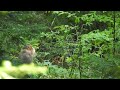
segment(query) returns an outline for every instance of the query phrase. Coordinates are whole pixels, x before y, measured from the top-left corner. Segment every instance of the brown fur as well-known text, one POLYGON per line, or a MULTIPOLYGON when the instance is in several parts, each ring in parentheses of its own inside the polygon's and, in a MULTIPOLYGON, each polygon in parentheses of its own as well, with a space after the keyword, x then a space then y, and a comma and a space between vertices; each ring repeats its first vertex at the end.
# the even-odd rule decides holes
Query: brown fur
POLYGON ((26 45, 28 46, 24 46, 20 53, 19 57, 22 61, 24 63, 28 64, 32 63, 33 57, 35 57, 36 51, 35 53, 35 49, 30 45, 26 45))

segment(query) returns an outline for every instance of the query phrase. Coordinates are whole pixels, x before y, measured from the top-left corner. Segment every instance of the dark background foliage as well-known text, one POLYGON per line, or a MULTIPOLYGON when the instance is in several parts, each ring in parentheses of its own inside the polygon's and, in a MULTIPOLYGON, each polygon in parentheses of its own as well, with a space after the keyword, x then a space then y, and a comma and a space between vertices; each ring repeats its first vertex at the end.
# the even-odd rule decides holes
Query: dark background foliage
POLYGON ((93 79, 98 78, 100 79, 105 78, 119 78, 120 50, 120 38, 119 36, 120 32, 119 27, 120 29, 120 21, 119 16, 120 18, 120 12, 115 11, 115 29, 116 31, 114 33, 114 11, 0 11, 0 62, 4 61, 5 60, 11 61, 12 64, 16 66, 19 65, 20 62, 18 58, 19 53, 22 47, 27 44, 31 44, 36 49, 37 55, 34 61, 38 66, 45 65, 49 66, 49 71, 47 75, 46 76, 42 75, 31 75, 30 78, 73 78, 75 79, 84 78, 82 79, 89 78, 93 79), (114 50, 115 47, 115 52, 114 50))

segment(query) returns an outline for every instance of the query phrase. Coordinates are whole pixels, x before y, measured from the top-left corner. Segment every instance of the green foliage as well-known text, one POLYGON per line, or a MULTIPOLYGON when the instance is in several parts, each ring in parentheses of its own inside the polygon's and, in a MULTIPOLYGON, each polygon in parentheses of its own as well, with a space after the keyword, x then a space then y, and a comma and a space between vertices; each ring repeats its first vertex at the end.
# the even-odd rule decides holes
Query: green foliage
MULTIPOLYGON (((119 67, 120 65, 119 59, 120 55, 120 45, 119 47, 120 41, 120 29, 119 31, 120 25, 119 27, 120 22, 119 15, 120 17, 120 12, 116 10, 116 22, 115 24, 116 32, 115 34, 116 38, 113 38, 113 24, 114 26, 113 17, 113 11, 0 11, 0 48, 0 63, 4 60, 9 60, 11 61, 13 66, 17 66, 21 64, 20 60, 18 58, 19 53, 22 47, 26 44, 30 44, 36 49, 37 55, 35 59, 34 58, 34 63, 39 66, 47 66, 49 70, 48 69, 47 75, 37 74, 28 74, 29 78, 53 78, 51 79, 57 78, 61 79, 70 78, 105 78, 109 78, 109 76, 113 78, 119 78, 119 73, 115 71, 117 70, 113 69, 112 73, 116 73, 114 75, 110 74, 108 74, 112 71, 108 69, 110 68, 119 67), (115 55, 113 55, 113 47, 114 47, 116 48, 115 55), (115 44, 115 46, 113 43, 113 39, 115 44)), ((4 75, 9 77, 12 78, 10 72, 9 74, 5 72, 1 74, 2 79, 4 75)))
POLYGON ((120 79, 120 75, 119 77, 120 73, 120 67, 118 66, 113 66, 115 67, 111 67, 105 72, 107 72, 104 76, 104 78, 111 79, 120 79))
POLYGON ((13 66, 12 66, 11 62, 7 61, 4 61, 2 67, 0 67, 0 78, 7 79, 19 78, 23 78, 25 75, 30 74, 40 74, 38 73, 46 74, 47 72, 47 67, 40 67, 33 65, 35 64, 25 65, 21 65, 17 67, 13 66))

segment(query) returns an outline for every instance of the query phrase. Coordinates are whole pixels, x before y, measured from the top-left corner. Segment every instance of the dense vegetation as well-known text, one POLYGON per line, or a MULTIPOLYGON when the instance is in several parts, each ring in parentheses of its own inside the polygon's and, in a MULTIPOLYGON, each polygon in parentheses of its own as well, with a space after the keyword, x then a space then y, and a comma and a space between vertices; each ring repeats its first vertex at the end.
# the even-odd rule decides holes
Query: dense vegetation
POLYGON ((34 78, 41 79, 41 78, 50 79, 97 79, 102 79, 113 78, 115 79, 120 78, 120 59, 119 61, 120 55, 120 29, 119 31, 120 25, 120 12, 110 11, 0 11, 0 64, 1 62, 0 70, 1 68, 0 74, 0 78, 34 78), (37 55, 34 59, 34 65, 30 65, 24 67, 25 70, 21 71, 20 67, 22 67, 20 61, 18 57, 21 49, 25 44, 30 44, 36 49, 37 55), (40 71, 35 68, 43 67, 41 66, 46 66, 48 70, 46 73, 47 74, 35 73, 40 71), (16 72, 18 72, 13 75, 12 71, 10 67, 14 67, 16 72), (10 66, 8 64, 2 65, 3 61, 9 61, 10 66), (28 70, 28 68, 34 68, 35 72, 28 70), (18 73, 20 72, 24 72, 24 76, 18 73), (5 65, 9 66, 7 71, 5 65), (6 77, 3 75, 7 75, 6 77))

